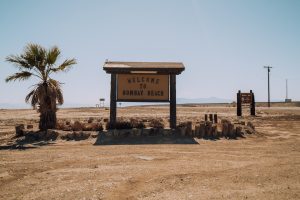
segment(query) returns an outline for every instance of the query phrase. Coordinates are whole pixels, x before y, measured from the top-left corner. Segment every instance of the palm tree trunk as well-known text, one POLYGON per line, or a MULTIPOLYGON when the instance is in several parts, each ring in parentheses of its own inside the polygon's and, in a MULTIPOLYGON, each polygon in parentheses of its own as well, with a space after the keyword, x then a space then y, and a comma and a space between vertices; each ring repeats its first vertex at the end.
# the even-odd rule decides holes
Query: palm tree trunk
POLYGON ((54 129, 56 126, 57 119, 56 118, 56 111, 48 110, 49 111, 42 112, 40 115, 39 129, 41 130, 54 129))

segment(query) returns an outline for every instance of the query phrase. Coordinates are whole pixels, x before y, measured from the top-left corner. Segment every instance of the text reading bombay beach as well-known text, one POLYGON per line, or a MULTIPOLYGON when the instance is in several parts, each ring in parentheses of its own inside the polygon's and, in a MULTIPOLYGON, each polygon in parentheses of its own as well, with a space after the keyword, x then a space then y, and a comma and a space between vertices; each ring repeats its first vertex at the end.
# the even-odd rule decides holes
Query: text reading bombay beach
POLYGON ((144 101, 142 100, 153 100, 158 98, 161 100, 168 100, 169 98, 169 79, 168 75, 145 75, 141 74, 139 75, 123 74, 119 74, 117 79, 118 81, 118 99, 123 100, 132 100, 132 99, 144 101))

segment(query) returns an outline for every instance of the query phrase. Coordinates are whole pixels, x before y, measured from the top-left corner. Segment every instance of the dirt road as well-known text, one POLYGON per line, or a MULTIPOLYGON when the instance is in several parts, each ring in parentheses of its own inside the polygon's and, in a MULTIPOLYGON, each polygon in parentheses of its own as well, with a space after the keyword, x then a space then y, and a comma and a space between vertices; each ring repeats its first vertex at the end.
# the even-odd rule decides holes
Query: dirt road
MULTIPOLYGON (((223 139, 214 141, 210 140, 196 139, 197 144, 116 145, 95 145, 96 138, 82 141, 65 141, 41 142, 27 145, 21 150, 10 150, 3 148, 0 152, 0 199, 300 199, 300 108, 258 108, 258 117, 244 117, 253 122, 256 127, 257 133, 238 140, 229 140, 223 139)), ((26 110, 0 110, 0 139, 2 145, 6 144, 12 136, 14 124, 22 122, 31 123, 37 126, 38 115, 34 111, 26 110)), ((235 118, 235 108, 222 107, 178 107, 178 120, 196 120, 208 112, 217 112, 220 117, 235 118)), ((168 107, 142 107, 140 108, 122 108, 117 115, 127 117, 140 116, 168 118, 168 107)), ((59 119, 69 119, 93 117, 108 117, 108 111, 92 109, 61 109, 58 114, 59 119)))

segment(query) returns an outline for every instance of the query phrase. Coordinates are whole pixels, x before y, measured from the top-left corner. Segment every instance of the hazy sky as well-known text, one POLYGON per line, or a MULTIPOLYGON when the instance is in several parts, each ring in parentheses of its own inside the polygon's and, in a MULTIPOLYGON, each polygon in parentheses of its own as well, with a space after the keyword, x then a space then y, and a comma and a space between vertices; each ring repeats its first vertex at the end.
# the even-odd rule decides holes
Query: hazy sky
POLYGON ((263 68, 264 64, 274 66, 271 73, 271 98, 275 100, 283 100, 285 96, 285 78, 289 79, 289 97, 295 100, 300 100, 300 0, 213 0, 201 1, 191 0, 173 1, 151 0, 147 1, 95 0, 50 0, 0 0, 0 103, 23 103, 25 96, 36 80, 21 82, 5 83, 4 79, 17 70, 9 63, 5 62, 5 57, 11 54, 21 54, 26 43, 37 43, 48 48, 56 44, 62 51, 62 58, 76 58, 78 62, 70 72, 52 76, 65 84, 63 88, 66 103, 77 103, 94 105, 101 96, 109 100, 110 76, 101 69, 105 59, 117 61, 182 61, 187 69, 177 78, 177 97, 184 98, 196 98, 217 97, 235 100, 237 90, 248 91, 253 90, 258 101, 267 101, 267 70, 263 68))

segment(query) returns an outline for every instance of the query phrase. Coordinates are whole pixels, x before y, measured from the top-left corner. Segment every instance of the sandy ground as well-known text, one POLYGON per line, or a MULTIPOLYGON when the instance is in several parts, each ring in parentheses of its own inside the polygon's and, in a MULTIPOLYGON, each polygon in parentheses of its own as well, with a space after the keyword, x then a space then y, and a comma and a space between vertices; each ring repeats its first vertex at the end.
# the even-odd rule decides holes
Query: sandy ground
MULTIPOLYGON (((96 138, 82 141, 65 141, 41 142, 27 145, 24 149, 9 150, 4 148, 0 149, 0 199, 300 199, 300 107, 291 107, 289 108, 258 108, 256 117, 244 117, 246 121, 252 121, 256 127, 257 133, 238 140, 230 140, 222 139, 214 141, 210 140, 196 139, 197 144, 175 144, 131 145, 95 145, 96 138)), ((37 126, 38 114, 31 110, 0 110, 0 145, 8 145, 13 133, 15 124, 20 123, 33 124, 37 126)), ((222 118, 235 119, 235 108, 225 107, 178 107, 178 121, 190 120, 194 121, 203 119, 204 113, 217 113, 222 118)), ((162 117, 168 119, 168 107, 119 108, 118 116, 131 117, 162 117)), ((108 117, 110 111, 95 109, 63 109, 58 112, 58 119, 86 119, 90 117, 108 117)))

